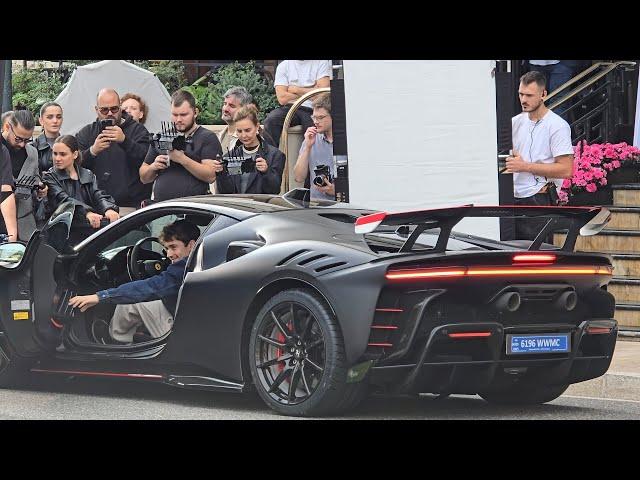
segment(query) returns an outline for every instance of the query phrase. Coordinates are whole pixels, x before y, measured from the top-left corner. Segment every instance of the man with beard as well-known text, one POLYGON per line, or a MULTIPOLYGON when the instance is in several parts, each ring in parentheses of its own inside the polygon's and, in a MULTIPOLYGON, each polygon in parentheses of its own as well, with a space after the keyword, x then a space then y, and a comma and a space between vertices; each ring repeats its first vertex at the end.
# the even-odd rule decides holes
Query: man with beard
MULTIPOLYGON (((543 98, 547 95, 545 75, 536 71, 531 71, 521 77, 518 93, 523 112, 512 118, 512 139, 513 151, 511 156, 506 159, 507 173, 513 173, 515 204, 537 206, 552 205, 551 194, 554 179, 570 178, 573 174, 573 149, 571 141, 571 130, 568 123, 544 105, 543 98)), ((544 226, 545 219, 526 218, 516 220, 516 239, 533 240, 544 226)))
MULTIPOLYGON (((35 127, 35 119, 29 110, 19 110, 10 113, 5 118, 2 134, 2 143, 9 151, 13 177, 16 181, 22 177, 39 177, 38 152, 35 147, 31 145, 33 132, 35 127)), ((46 186, 33 192, 21 193, 15 197, 17 211, 18 233, 19 240, 27 242, 36 229, 35 211, 39 209, 43 211, 48 190, 46 186)))
POLYGON ((144 163, 140 166, 139 173, 141 181, 146 184, 153 182, 153 200, 159 201, 186 196, 206 194, 209 188, 209 184, 215 182, 216 177, 214 161, 218 155, 222 155, 222 148, 216 134, 196 124, 197 115, 195 98, 187 91, 179 90, 172 95, 171 100, 172 121, 180 133, 184 134, 188 141, 185 150, 170 150, 168 154, 162 154, 152 142, 147 154, 144 163))
POLYGON ((119 94, 114 90, 106 87, 98 93, 95 109, 98 117, 94 122, 82 128, 76 136, 81 150, 83 162, 82 166, 92 171, 96 175, 99 189, 104 191, 115 199, 122 217, 140 207, 141 201, 150 197, 150 188, 141 183, 138 172, 149 147, 149 133, 145 127, 121 110, 119 94))
MULTIPOLYGON (((223 104, 221 110, 221 118, 228 125, 218 133, 218 137, 221 143, 222 148, 225 152, 234 148, 237 144, 238 138, 233 120, 236 111, 248 104, 253 104, 257 107, 256 103, 251 94, 243 86, 234 86, 226 91, 223 98, 223 104)), ((269 144, 277 147, 276 143, 270 135, 260 126, 259 131, 260 136, 269 144)))

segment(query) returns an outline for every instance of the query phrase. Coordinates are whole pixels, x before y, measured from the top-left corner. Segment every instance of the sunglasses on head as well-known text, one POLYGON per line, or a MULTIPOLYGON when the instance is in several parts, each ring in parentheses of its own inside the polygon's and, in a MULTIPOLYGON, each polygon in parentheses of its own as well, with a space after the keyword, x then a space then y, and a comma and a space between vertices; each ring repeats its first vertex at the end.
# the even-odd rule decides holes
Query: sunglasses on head
POLYGON ((110 107, 98 107, 98 110, 101 114, 106 115, 110 112, 114 114, 120 111, 120 106, 112 106, 110 107))

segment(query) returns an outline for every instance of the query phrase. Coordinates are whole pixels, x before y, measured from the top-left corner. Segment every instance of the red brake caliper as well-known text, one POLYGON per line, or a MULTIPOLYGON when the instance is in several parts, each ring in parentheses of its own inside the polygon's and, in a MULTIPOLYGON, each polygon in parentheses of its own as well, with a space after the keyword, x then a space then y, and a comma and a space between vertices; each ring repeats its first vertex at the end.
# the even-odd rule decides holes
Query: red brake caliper
MULTIPOLYGON (((276 335, 276 341, 280 343, 285 343, 285 336, 281 333, 283 332, 278 331, 276 335)), ((284 351, 281 347, 276 347, 276 358, 278 358, 283 355, 284 351)), ((277 371, 280 372, 284 369, 285 365, 285 362, 280 362, 278 363, 277 364, 277 371)))

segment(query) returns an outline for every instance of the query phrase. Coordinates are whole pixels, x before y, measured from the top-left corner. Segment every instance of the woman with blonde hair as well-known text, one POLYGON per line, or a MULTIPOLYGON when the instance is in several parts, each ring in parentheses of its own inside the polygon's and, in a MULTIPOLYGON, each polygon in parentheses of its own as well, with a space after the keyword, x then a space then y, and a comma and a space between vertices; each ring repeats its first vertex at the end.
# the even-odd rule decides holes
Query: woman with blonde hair
POLYGON ((222 194, 237 193, 252 193, 279 194, 285 161, 285 156, 280 150, 264 141, 259 132, 259 122, 256 108, 250 104, 244 106, 237 110, 233 118, 238 142, 230 154, 235 157, 251 157, 255 162, 255 171, 239 174, 230 174, 225 172, 222 162, 218 160, 215 161, 217 192, 222 194))

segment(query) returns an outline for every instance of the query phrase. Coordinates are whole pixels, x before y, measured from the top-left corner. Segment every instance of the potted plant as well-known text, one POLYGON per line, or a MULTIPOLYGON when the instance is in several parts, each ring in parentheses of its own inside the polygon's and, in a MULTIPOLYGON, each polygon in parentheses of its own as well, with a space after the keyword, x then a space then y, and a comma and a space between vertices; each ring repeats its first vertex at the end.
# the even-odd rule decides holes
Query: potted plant
POLYGON ((559 192, 559 197, 561 201, 570 205, 611 205, 613 201, 612 184, 638 182, 638 160, 640 156, 640 149, 630 146, 625 143, 613 144, 608 143, 587 145, 584 141, 574 147, 574 173, 571 179, 565 179, 559 192))

